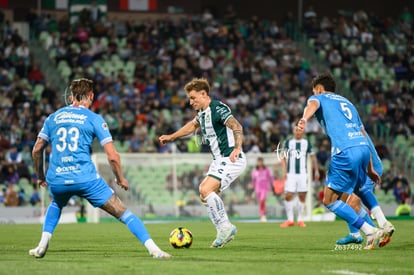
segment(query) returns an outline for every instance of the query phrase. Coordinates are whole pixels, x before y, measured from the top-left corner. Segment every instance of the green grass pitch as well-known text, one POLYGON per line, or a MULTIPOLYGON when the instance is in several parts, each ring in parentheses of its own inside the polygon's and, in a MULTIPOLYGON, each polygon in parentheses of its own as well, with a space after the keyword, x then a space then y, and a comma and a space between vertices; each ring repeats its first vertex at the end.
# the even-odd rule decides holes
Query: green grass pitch
POLYGON ((141 274, 197 274, 323 274, 349 274, 353 275, 382 274, 414 274, 414 221, 393 221, 396 231, 390 244, 383 248, 370 251, 359 250, 360 246, 347 247, 347 250, 339 250, 334 241, 348 232, 344 221, 308 223, 308 228, 292 228, 280 229, 278 223, 251 223, 235 222, 238 228, 238 233, 234 241, 220 249, 208 248, 215 235, 215 230, 209 222, 172 222, 156 224, 147 224, 150 233, 160 247, 173 255, 172 260, 151 259, 142 245, 132 236, 123 224, 115 222, 95 224, 61 224, 57 228, 46 256, 42 259, 36 259, 28 256, 28 250, 36 245, 40 238, 41 225, 0 225, 0 274, 141 274), (193 245, 188 249, 173 249, 168 242, 168 237, 171 230, 179 226, 185 226, 191 230, 194 236, 193 245))

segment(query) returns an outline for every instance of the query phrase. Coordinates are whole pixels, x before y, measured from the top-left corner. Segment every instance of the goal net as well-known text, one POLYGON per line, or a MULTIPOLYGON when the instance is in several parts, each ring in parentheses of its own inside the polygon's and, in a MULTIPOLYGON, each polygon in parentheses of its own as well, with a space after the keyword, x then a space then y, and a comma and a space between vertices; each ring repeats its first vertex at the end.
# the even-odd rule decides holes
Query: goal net
MULTIPOLYGON (((198 194, 198 186, 205 176, 212 159, 211 155, 207 153, 180 153, 158 154, 136 153, 121 153, 121 160, 124 174, 129 182, 130 188, 127 192, 116 186, 112 172, 104 153, 95 153, 93 158, 99 173, 106 180, 125 204, 141 217, 202 217, 207 216, 205 208, 200 202, 198 194)), ((264 154, 247 154, 247 167, 244 173, 227 189, 221 195, 230 216, 257 218, 259 214, 259 208, 251 184, 251 172, 256 165, 258 157, 262 157, 266 166, 271 168, 274 178, 281 180, 282 174, 280 162, 275 152, 264 154)), ((271 190, 267 198, 267 216, 272 217, 281 217, 285 216, 283 201, 283 194, 275 194, 271 190)), ((99 222, 99 216, 105 215, 102 211, 88 207, 88 222, 99 222)), ((313 200, 313 188, 309 188, 307 210, 307 215, 310 216, 313 200)), ((309 178, 309 187, 313 186, 309 178)))

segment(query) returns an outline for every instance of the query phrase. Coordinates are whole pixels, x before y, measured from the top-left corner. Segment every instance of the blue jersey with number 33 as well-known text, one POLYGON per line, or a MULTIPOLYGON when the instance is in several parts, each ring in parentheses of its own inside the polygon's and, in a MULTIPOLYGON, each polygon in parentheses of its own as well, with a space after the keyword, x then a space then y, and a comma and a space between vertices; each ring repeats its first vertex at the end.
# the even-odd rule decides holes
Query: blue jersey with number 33
POLYGON ((96 136, 102 146, 109 142, 112 142, 112 137, 105 121, 101 116, 83 107, 68 106, 60 109, 47 118, 38 136, 51 144, 52 150, 50 157, 49 165, 46 177, 47 184, 69 184, 82 183, 97 179, 99 176, 91 159, 92 141, 96 136))
POLYGON ((315 113, 315 115, 325 132, 330 138, 332 147, 331 150, 332 156, 339 153, 346 148, 351 147, 365 145, 367 147, 368 143, 361 130, 363 125, 355 106, 347 99, 337 94, 327 92, 325 93, 311 96, 308 100, 308 102, 314 100, 319 101, 319 107, 315 113))

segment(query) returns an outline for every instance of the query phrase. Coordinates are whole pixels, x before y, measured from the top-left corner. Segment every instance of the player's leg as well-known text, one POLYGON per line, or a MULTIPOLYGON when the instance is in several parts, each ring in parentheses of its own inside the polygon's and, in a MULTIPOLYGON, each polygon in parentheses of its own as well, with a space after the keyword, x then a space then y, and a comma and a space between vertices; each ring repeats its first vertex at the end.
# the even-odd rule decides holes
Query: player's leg
POLYGON ((298 201, 297 210, 298 214, 297 223, 299 227, 306 227, 306 225, 304 222, 304 216, 305 204, 307 192, 298 192, 298 201))
POLYGON ((266 206, 267 192, 266 190, 262 190, 260 193, 260 221, 263 222, 267 222, 266 213, 266 206))
POLYGON ((348 205, 339 199, 342 193, 334 190, 326 186, 324 192, 324 204, 329 210, 333 212, 338 216, 343 219, 349 224, 363 231, 367 238, 367 244, 365 249, 373 249, 376 245, 382 235, 382 231, 381 231, 370 225, 366 222, 348 205))
POLYGON ((285 200, 284 200, 286 215, 287 218, 285 222, 281 223, 280 226, 282 228, 291 227, 289 226, 294 226, 294 193, 290 192, 286 192, 285 195, 285 200))
MULTIPOLYGON (((357 214, 362 218, 369 224, 372 226, 376 226, 375 225, 363 207, 361 207, 360 202, 361 204, 359 197, 354 194, 349 195, 347 194, 343 194, 341 198, 342 202, 343 201, 352 207, 357 214)), ((350 233, 348 234, 343 238, 339 239, 336 243, 340 245, 343 245, 352 243, 356 243, 358 244, 363 242, 363 239, 358 228, 349 223, 347 223, 349 230, 350 233)))
POLYGON ((392 223, 387 220, 384 214, 374 193, 373 194, 374 185, 368 177, 366 183, 360 188, 356 192, 361 199, 364 205, 370 209, 371 213, 378 223, 378 226, 384 230, 384 233, 379 242, 379 246, 382 247, 389 243, 394 232, 395 228, 392 223))
POLYGON ((208 215, 211 221, 215 226, 217 231, 217 235, 211 246, 214 247, 221 247, 233 239, 236 232, 236 227, 232 225, 225 210, 223 201, 219 195, 221 182, 217 179, 208 175, 202 182, 199 187, 200 196, 201 200, 205 203, 207 210, 208 215))
POLYGON ((218 194, 229 187, 232 182, 243 172, 246 166, 246 159, 244 155, 234 163, 229 160, 229 157, 214 161, 210 166, 206 177, 199 186, 200 197, 202 202, 206 205, 208 214, 210 219, 215 226, 217 231, 217 235, 211 246, 212 247, 222 247, 227 243, 234 239, 237 229, 230 221, 225 210, 223 201, 218 194))
POLYGON ((52 200, 47 209, 43 225, 43 228, 40 242, 36 248, 29 250, 29 255, 33 256, 37 258, 41 258, 45 256, 52 236, 61 216, 62 208, 66 205, 68 201, 73 195, 66 187, 58 185, 50 185, 50 192, 53 199, 52 200))
POLYGON ((267 222, 266 213, 266 205, 267 191, 263 190, 260 190, 257 195, 258 195, 259 204, 260 210, 260 221, 263 222, 267 222))
POLYGON ((330 210, 350 224, 355 227, 362 230, 367 236, 367 244, 365 249, 373 249, 376 245, 383 232, 365 222, 352 208, 341 200, 340 199, 343 193, 352 194, 355 187, 364 184, 366 177, 366 168, 369 162, 370 156, 369 147, 351 147, 338 154, 334 155, 331 160, 325 188, 324 189, 324 205, 330 210))
POLYGON ((85 188, 80 195, 86 199, 95 207, 99 207, 116 218, 127 226, 130 231, 147 249, 150 255, 155 258, 169 258, 172 256, 161 250, 155 243, 142 222, 138 217, 125 207, 119 198, 114 194, 112 189, 108 186, 102 178, 95 181, 85 188))
POLYGON ((285 184, 285 190, 284 201, 287 220, 281 224, 280 225, 281 228, 285 228, 287 227, 294 226, 294 194, 295 194, 297 190, 297 186, 296 179, 294 175, 288 174, 287 177, 285 184))
POLYGON ((297 220, 299 228, 300 227, 306 227, 306 225, 304 222, 304 216, 305 204, 308 186, 307 179, 307 175, 305 174, 299 174, 301 175, 296 175, 298 176, 297 181, 298 200, 297 207, 298 216, 297 220))

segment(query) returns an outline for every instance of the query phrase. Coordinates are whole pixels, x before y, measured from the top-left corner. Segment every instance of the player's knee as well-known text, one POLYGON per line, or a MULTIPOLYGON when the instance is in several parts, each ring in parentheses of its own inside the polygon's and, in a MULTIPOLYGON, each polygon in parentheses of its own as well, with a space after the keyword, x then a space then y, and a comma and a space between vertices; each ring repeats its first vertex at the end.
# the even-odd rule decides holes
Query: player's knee
POLYGON ((285 194, 285 200, 290 201, 293 199, 293 193, 288 192, 286 193, 285 194))
POLYGON ((322 202, 323 202, 324 206, 327 206, 334 202, 335 201, 330 200, 332 199, 324 198, 322 202))

